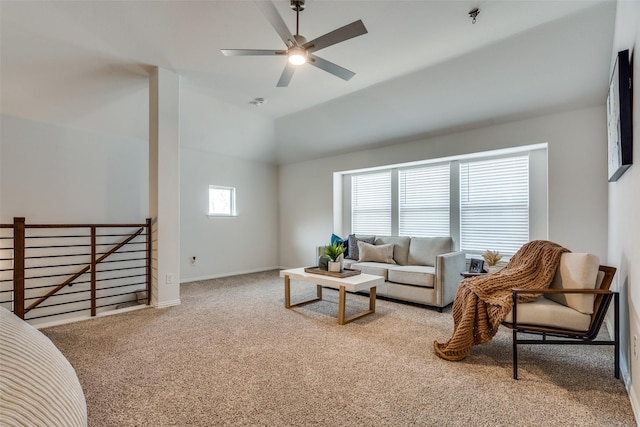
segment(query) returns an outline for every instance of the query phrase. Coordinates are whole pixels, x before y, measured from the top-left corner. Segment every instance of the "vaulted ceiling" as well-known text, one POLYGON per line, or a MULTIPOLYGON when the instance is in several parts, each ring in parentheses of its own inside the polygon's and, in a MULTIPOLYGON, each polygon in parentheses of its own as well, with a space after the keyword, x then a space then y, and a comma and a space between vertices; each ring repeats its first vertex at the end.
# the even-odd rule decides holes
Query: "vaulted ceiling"
MULTIPOLYGON (((181 76, 181 145, 247 159, 285 163, 404 141, 452 131, 565 110, 603 104, 606 97, 610 68, 616 4, 614 0, 587 1, 503 0, 454 1, 354 0, 309 0, 300 16, 300 33, 309 40, 361 18, 369 33, 316 52, 320 56, 357 73, 348 83, 308 64, 297 70, 288 88, 275 87, 286 61, 283 57, 224 57, 220 48, 283 49, 282 42, 254 1, 0 1, 0 109, 3 114, 62 126, 148 139, 148 66, 172 69, 181 76), (477 7, 481 12, 473 25, 468 12, 477 7), (258 108, 249 103, 258 96, 267 102, 258 108)), ((274 4, 293 33, 296 17, 287 0, 275 0, 274 4)))

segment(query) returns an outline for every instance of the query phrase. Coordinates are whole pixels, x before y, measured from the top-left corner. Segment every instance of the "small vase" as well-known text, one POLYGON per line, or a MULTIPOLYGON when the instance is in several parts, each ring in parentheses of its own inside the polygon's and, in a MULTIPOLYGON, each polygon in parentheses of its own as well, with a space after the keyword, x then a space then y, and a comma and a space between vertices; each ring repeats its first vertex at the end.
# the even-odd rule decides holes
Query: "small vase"
POLYGON ((341 270, 341 264, 343 264, 339 261, 329 261, 328 265, 329 271, 334 272, 340 272, 341 270))
POLYGON ((328 271, 328 265, 331 260, 329 256, 325 255, 321 255, 318 259, 318 268, 321 270, 328 271))

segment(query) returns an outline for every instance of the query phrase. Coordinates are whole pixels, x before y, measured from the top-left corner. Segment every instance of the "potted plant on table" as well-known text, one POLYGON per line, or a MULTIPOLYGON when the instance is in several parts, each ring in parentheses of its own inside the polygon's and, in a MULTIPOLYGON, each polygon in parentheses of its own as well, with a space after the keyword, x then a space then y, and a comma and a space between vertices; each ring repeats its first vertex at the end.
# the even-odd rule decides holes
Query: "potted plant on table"
POLYGON ((496 251, 486 250, 483 256, 485 262, 489 267, 488 266, 488 271, 489 273, 493 273, 497 271, 498 269, 495 265, 500 261, 502 257, 498 251, 496 251))
POLYGON ((330 245, 325 247, 323 254, 324 255, 330 258, 328 266, 328 270, 334 272, 338 272, 342 271, 343 255, 346 250, 345 246, 341 243, 334 242, 334 243, 330 245))

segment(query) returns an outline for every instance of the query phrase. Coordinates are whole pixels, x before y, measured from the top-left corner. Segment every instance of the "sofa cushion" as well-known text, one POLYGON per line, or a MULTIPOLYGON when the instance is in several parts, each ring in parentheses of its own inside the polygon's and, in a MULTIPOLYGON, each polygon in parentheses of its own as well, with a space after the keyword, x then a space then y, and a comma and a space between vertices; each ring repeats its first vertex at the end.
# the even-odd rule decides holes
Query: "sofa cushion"
POLYGON ((396 263, 393 257, 394 251, 394 244, 380 245, 374 245, 359 241, 358 243, 359 257, 358 261, 363 262, 367 261, 372 262, 377 262, 389 264, 396 264, 396 263))
POLYGON ((397 266, 389 269, 388 276, 388 280, 395 283, 426 287, 434 288, 435 279, 435 267, 427 266, 397 266))
MULTIPOLYGON (((561 257, 560 263, 550 287, 552 289, 594 289, 596 286, 599 268, 599 259, 596 255, 583 253, 564 253, 561 257)), ((594 295, 566 294, 550 294, 544 296, 551 300, 577 310, 581 313, 589 315, 593 313, 594 295)))
POLYGON ((343 261, 343 267, 346 268, 352 269, 352 265, 358 262, 357 260, 354 260, 346 258, 343 261))
POLYGON ((394 244, 393 258, 398 265, 408 265, 408 258, 409 248, 411 237, 395 236, 376 236, 375 245, 394 244))
MULTIPOLYGON (((539 325, 551 327, 559 327, 565 329, 571 329, 577 331, 587 331, 591 321, 591 316, 545 298, 540 298, 534 302, 517 304, 517 312, 518 324, 524 324, 539 325)), ((511 310, 503 320, 508 323, 513 323, 513 317, 511 310)))
POLYGON ((375 236, 357 236, 353 234, 348 236, 348 247, 347 251, 349 255, 346 258, 357 260, 359 259, 359 252, 357 242, 360 241, 371 244, 374 244, 375 240, 375 236))
POLYGON ((389 264, 374 262, 359 262, 351 264, 350 268, 353 269, 359 270, 363 273, 368 274, 384 277, 385 281, 388 280, 388 272, 389 268, 395 267, 395 264, 389 264))
POLYGON ((409 247, 408 260, 408 265, 435 266, 436 255, 447 253, 452 251, 453 241, 451 237, 412 237, 409 247))

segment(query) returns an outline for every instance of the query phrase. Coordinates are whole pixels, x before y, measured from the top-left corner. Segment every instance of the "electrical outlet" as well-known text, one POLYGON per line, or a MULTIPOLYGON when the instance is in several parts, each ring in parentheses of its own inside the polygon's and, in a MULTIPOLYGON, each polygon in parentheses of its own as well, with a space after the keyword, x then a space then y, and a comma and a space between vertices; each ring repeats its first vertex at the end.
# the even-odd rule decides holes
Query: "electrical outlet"
POLYGON ((638 360, 637 343, 637 335, 634 335, 633 338, 633 356, 634 360, 638 360))
POLYGON ((166 283, 168 284, 172 284, 173 282, 173 274, 169 273, 167 274, 166 275, 166 283))

